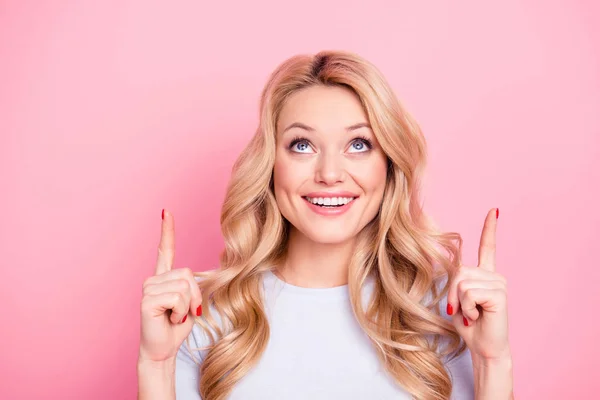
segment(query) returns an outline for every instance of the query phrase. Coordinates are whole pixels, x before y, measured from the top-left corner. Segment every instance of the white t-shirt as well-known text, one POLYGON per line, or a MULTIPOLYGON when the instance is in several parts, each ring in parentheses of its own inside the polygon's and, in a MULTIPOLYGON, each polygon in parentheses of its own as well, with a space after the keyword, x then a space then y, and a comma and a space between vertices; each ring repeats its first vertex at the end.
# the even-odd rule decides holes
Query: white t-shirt
MULTIPOLYGON (((330 288, 305 288, 291 285, 281 280, 270 271, 263 274, 265 308, 270 328, 270 340, 257 365, 236 384, 229 396, 228 400, 319 400, 354 399, 376 400, 383 399, 410 400, 410 394, 398 386, 381 365, 372 344, 357 322, 352 312, 347 285, 330 288)), ((198 385, 200 370, 184 341, 177 355, 176 370, 176 399, 181 400, 200 400, 198 385)), ((452 400, 472 400, 474 396, 473 369, 469 350, 445 364, 453 382, 452 400)), ((209 341, 201 328, 195 325, 189 337, 190 349, 207 346, 209 341)), ((195 359, 201 362, 206 351, 193 351, 195 359)), ((363 296, 366 305, 369 295, 363 296)), ((445 309, 447 303, 443 302, 441 310, 445 309)), ((365 290, 371 290, 371 286, 367 285, 365 290)))

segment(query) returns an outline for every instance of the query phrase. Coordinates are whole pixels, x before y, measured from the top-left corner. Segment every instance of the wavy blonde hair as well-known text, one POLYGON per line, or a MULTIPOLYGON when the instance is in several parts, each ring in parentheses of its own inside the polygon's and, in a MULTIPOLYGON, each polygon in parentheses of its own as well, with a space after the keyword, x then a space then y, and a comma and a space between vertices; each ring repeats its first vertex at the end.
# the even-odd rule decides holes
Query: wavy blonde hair
POLYGON ((447 293, 449 282, 460 264, 462 240, 458 233, 441 233, 425 215, 419 202, 419 187, 426 160, 426 143, 418 125, 403 108, 376 67, 356 54, 340 51, 322 51, 315 55, 296 55, 283 62, 271 75, 261 95, 259 128, 234 164, 220 218, 225 247, 220 259, 220 269, 195 274, 204 278, 199 283, 203 296, 205 314, 196 320, 211 340, 201 366, 200 393, 205 400, 225 399, 235 385, 259 360, 269 340, 270 331, 261 296, 261 275, 281 263, 285 256, 290 224, 281 215, 274 196, 272 175, 276 150, 276 123, 286 100, 292 93, 314 85, 342 85, 358 95, 377 139, 388 158, 388 173, 383 199, 378 214, 357 236, 358 247, 349 265, 348 284, 353 311, 358 322, 370 338, 383 365, 398 384, 418 399, 446 399, 451 396, 452 382, 444 366, 443 356, 456 356, 467 348, 452 324, 440 314, 439 303, 447 293), (366 310, 362 306, 362 289, 369 275, 374 278, 373 292, 366 310), (435 280, 440 277, 449 277, 439 293, 435 280), (211 307, 221 316, 219 324, 211 314, 211 307), (444 347, 439 346, 442 338, 448 339, 444 347))

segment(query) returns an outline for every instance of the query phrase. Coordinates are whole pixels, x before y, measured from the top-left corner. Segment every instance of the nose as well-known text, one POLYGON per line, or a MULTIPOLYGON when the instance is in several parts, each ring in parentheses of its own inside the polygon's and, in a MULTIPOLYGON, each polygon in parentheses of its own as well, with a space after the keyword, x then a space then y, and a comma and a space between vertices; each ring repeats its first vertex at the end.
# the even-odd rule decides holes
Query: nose
POLYGON ((346 172, 345 171, 341 155, 331 154, 326 154, 322 153, 319 157, 316 167, 315 176, 316 182, 328 185, 333 185, 344 181, 346 172))

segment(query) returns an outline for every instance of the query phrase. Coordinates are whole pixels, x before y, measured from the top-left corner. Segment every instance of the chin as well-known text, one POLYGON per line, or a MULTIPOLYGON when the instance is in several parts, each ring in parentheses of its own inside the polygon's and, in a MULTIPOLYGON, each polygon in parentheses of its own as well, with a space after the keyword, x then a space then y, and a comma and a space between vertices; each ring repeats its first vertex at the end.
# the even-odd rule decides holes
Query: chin
POLYGON ((336 229, 324 229, 326 228, 318 229, 313 228, 309 229, 299 229, 300 232, 310 240, 313 242, 321 244, 341 244, 353 239, 356 234, 348 229, 348 230, 338 228, 336 229))

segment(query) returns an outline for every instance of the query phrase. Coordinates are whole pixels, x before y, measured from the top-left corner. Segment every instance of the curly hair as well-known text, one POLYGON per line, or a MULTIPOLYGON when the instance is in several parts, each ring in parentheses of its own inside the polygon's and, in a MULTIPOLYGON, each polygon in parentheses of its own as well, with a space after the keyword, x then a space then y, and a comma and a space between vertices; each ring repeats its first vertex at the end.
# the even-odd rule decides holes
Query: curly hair
POLYGON ((418 124, 404 109, 379 70, 369 62, 354 53, 342 51, 323 51, 313 55, 296 55, 283 62, 271 75, 262 93, 258 129, 235 163, 222 208, 220 221, 225 244, 218 270, 196 273, 206 306, 204 316, 195 320, 211 340, 200 369, 200 394, 206 400, 224 399, 237 383, 259 360, 269 340, 270 332, 261 294, 261 275, 272 269, 285 258, 290 223, 281 216, 273 191, 273 169, 276 151, 276 123, 286 100, 294 92, 314 85, 341 86, 351 89, 360 99, 377 139, 388 159, 388 168, 383 199, 377 215, 358 233, 356 250, 349 265, 348 284, 353 312, 359 324, 369 337, 384 367, 400 386, 419 399, 448 399, 452 390, 452 382, 444 366, 443 356, 456 357, 465 350, 466 346, 451 323, 441 315, 439 306, 460 263, 462 239, 458 232, 442 233, 423 211, 419 195, 421 176, 426 164, 426 143, 418 124), (362 306, 363 288, 368 278, 373 278, 374 286, 367 308, 362 306), (211 313, 211 308, 220 315, 218 323, 211 313), (436 282, 439 277, 447 280, 440 287, 436 282), (439 346, 443 338, 447 346, 439 346))

